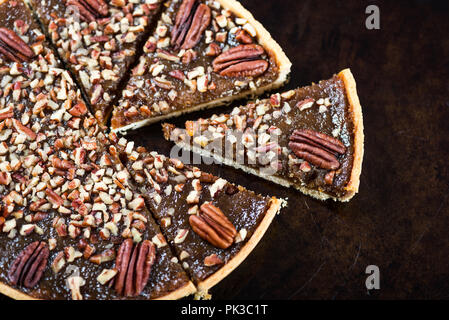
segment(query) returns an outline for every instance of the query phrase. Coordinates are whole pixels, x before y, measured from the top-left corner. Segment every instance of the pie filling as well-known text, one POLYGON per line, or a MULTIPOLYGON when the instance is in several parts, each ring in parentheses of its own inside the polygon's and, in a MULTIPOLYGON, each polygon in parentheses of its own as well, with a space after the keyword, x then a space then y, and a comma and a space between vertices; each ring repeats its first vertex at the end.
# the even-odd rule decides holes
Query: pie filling
POLYGON ((122 160, 131 174, 136 186, 144 196, 150 209, 153 213, 169 243, 176 251, 182 265, 196 284, 208 278, 232 259, 242 248, 252 236, 272 204, 273 199, 256 194, 240 186, 233 185, 225 180, 204 172, 195 167, 186 166, 180 160, 168 158, 154 152, 148 152, 142 147, 134 148, 133 143, 121 138, 118 142, 118 147, 122 152, 122 160), (213 212, 209 216, 207 211, 218 211, 222 219, 217 219, 213 212), (206 225, 212 226, 213 232, 206 225), (191 221, 199 218, 200 221, 191 221), (208 236, 202 237, 205 232, 208 236))
POLYGON ((169 1, 153 35, 148 40, 144 46, 144 54, 132 72, 131 78, 122 93, 122 97, 114 110, 111 122, 112 129, 118 129, 134 123, 155 121, 161 118, 176 115, 217 101, 252 92, 271 84, 277 80, 279 75, 279 66, 274 54, 258 44, 258 35, 254 27, 243 17, 237 16, 218 1, 182 0, 184 1, 169 1))
POLYGON ((215 115, 210 118, 187 121, 185 129, 180 129, 168 124, 163 125, 165 137, 184 147, 205 154, 210 154, 220 160, 248 171, 284 185, 292 185, 299 189, 315 190, 335 198, 344 197, 347 193, 346 187, 351 178, 354 159, 354 129, 352 115, 348 101, 345 85, 340 76, 336 75, 330 79, 305 87, 281 93, 273 94, 270 98, 256 101, 234 109, 230 114, 215 115))
POLYGON ((101 0, 32 0, 31 3, 51 41, 56 47, 60 56, 75 76, 86 95, 96 117, 102 123, 106 122, 111 111, 112 104, 120 93, 119 87, 130 66, 136 60, 136 51, 140 49, 148 35, 149 28, 160 9, 160 0, 138 0, 134 1, 122 0, 105 1, 101 0))

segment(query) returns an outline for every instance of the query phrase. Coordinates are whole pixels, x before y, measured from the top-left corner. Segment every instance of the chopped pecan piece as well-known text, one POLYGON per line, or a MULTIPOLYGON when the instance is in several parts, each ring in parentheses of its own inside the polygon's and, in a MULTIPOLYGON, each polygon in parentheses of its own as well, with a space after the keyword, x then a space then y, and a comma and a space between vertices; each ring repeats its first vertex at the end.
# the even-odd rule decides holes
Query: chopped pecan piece
POLYGON ((209 242, 216 247, 223 249, 225 249, 231 246, 237 233, 236 229, 233 225, 219 208, 209 203, 204 203, 200 208, 199 216, 195 215, 190 216, 189 222, 194 232, 198 234, 203 239, 209 242))
POLYGON ((47 198, 49 202, 50 202, 58 207, 62 205, 64 201, 63 200, 58 194, 51 189, 49 188, 48 187, 45 191, 46 194, 48 198, 47 198))
POLYGON ((219 75, 233 77, 255 77, 264 73, 268 68, 268 62, 260 57, 266 52, 261 46, 254 44, 244 44, 227 50, 214 59, 213 64, 214 72, 219 72, 219 75))
POLYGON ((36 241, 27 246, 14 261, 10 268, 8 275, 10 282, 14 285, 22 285, 27 288, 33 288, 40 280, 47 265, 49 253, 48 245, 44 242, 40 242, 36 241))
POLYGON ((87 111, 88 111, 86 106, 83 102, 79 102, 68 111, 72 116, 78 117, 87 113, 87 111))
POLYGON ((296 104, 296 107, 300 109, 302 111, 311 107, 315 102, 316 101, 312 98, 308 98, 300 101, 296 104))
POLYGON ((339 154, 343 154, 346 152, 346 148, 341 141, 325 134, 310 130, 295 130, 290 137, 289 147, 297 157, 301 158, 318 167, 329 170, 335 170, 339 168, 340 164, 336 156, 339 154))
POLYGON ((27 61, 34 56, 34 52, 15 32, 9 29, 5 28, 0 28, 0 52, 10 60, 16 62, 22 62, 27 61))
POLYGON ((130 297, 139 295, 143 290, 148 281, 150 275, 151 269, 156 257, 156 250, 154 244, 148 240, 144 240, 142 243, 134 245, 132 239, 126 239, 121 245, 118 251, 116 262, 117 275, 116 276, 115 289, 119 295, 130 297))
POLYGON ((171 33, 171 43, 177 51, 179 48, 187 50, 192 48, 199 42, 202 35, 205 30, 209 25, 211 20, 211 9, 205 4, 199 4, 199 0, 184 0, 181 5, 176 16, 175 25, 171 33))

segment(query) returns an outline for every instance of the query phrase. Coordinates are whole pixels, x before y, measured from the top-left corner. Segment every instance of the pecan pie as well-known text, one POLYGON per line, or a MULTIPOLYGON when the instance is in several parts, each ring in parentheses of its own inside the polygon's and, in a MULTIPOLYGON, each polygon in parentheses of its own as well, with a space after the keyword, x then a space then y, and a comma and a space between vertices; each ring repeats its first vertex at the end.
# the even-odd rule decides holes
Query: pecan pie
MULTIPOLYGON (((211 287, 235 268, 250 252, 261 238, 283 201, 258 195, 213 176, 141 148, 134 149, 133 143, 104 133, 101 125, 89 111, 74 80, 55 54, 24 3, 17 0, 2 0, 0 4, 0 119, 0 292, 19 299, 176 299, 211 287)), ((105 2, 98 0, 72 0, 71 4, 77 6, 83 21, 96 21, 107 15, 105 2)), ((197 40, 187 32, 180 45, 197 40)), ((207 20, 206 11, 197 7, 200 16, 207 20)))
POLYGON ((69 73, 65 70, 32 17, 31 13, 22 1, 0 1, 0 162, 0 292, 15 298, 52 299, 118 299, 125 298, 144 299, 177 298, 193 293, 196 289, 168 246, 160 246, 166 241, 155 221, 145 205, 144 198, 129 185, 129 173, 119 160, 116 147, 102 132, 97 121, 88 111, 69 73))
POLYGON ((290 71, 290 62, 281 49, 259 22, 235 0, 181 0, 168 2, 166 10, 162 14, 155 31, 144 45, 144 53, 133 70, 131 78, 122 93, 122 97, 114 108, 111 125, 113 131, 124 131, 180 114, 218 105, 252 94, 259 94, 266 90, 278 87, 285 82, 290 71))
POLYGON ((81 86, 98 120, 103 123, 108 119, 113 103, 119 92, 120 83, 127 73, 129 67, 137 59, 136 54, 141 48, 148 35, 153 20, 160 10, 160 0, 114 0, 110 1, 100 0, 31 0, 31 5, 36 12, 50 39, 57 48, 59 55, 70 69, 81 86))
POLYGON ((258 195, 240 186, 233 185, 225 180, 202 171, 195 167, 186 166, 180 160, 168 158, 155 152, 148 152, 142 147, 135 148, 133 142, 129 142, 122 138, 118 140, 111 133, 111 139, 117 141, 117 147, 121 153, 121 158, 131 175, 135 185, 145 197, 148 205, 169 243, 174 248, 183 267, 188 272, 200 293, 203 293, 224 278, 242 262, 257 244, 285 201, 274 198, 258 195))
POLYGON ((344 201, 349 200, 358 190, 363 154, 363 124, 361 108, 357 94, 355 80, 348 68, 331 78, 310 86, 271 95, 268 99, 259 100, 234 109, 230 114, 215 115, 210 118, 186 122, 185 129, 180 129, 168 124, 163 125, 165 137, 185 148, 204 155, 211 156, 222 162, 285 186, 292 186, 319 199, 331 198, 344 201))

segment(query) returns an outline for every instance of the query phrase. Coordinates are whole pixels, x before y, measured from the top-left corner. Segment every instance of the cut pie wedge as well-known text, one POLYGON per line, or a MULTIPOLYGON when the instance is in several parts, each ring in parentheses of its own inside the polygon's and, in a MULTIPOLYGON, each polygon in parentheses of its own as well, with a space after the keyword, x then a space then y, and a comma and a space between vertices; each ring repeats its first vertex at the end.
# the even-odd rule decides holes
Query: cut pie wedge
POLYGON ((364 141, 362 113, 356 90, 356 84, 353 76, 348 68, 328 80, 324 80, 310 86, 272 95, 269 99, 259 100, 234 109, 230 114, 215 115, 210 118, 186 122, 186 129, 181 129, 169 124, 163 124, 164 136, 182 147, 202 155, 213 157, 218 161, 285 186, 292 186, 309 195, 322 200, 330 198, 342 201, 349 201, 358 190, 363 156, 363 145, 364 141))
POLYGON ((119 161, 113 145, 101 131, 97 121, 88 111, 69 73, 61 68, 61 64, 40 30, 27 6, 21 1, 0 1, 0 164, 0 292, 16 299, 175 299, 194 293, 196 289, 168 247, 156 247, 164 238, 158 226, 145 205, 143 197, 128 185, 129 174, 119 161))
POLYGON ((278 87, 285 82, 290 71, 291 63, 279 46, 261 24, 254 19, 252 15, 235 0, 206 1, 202 0, 184 0, 182 1, 169 1, 153 35, 148 40, 144 46, 144 54, 137 64, 117 106, 114 108, 111 125, 113 131, 127 131, 170 117, 193 111, 218 105, 253 94, 260 94, 264 91, 278 87))
POLYGON ((136 52, 140 50, 149 33, 153 20, 160 10, 160 0, 115 0, 111 1, 97 0, 29 0, 50 39, 57 49, 60 56, 73 73, 88 99, 95 115, 102 124, 108 119, 114 101, 119 93, 119 85, 128 72, 129 67, 137 59, 136 52))
POLYGON ((134 180, 136 186, 144 196, 150 209, 153 213, 170 245, 174 248, 184 268, 190 275, 200 294, 205 294, 207 290, 224 278, 244 260, 259 242, 274 217, 286 202, 274 197, 262 196, 230 183, 223 179, 201 171, 197 168, 184 165, 180 160, 167 158, 154 152, 148 152, 142 147, 134 148, 133 142, 128 142, 122 137, 116 144, 122 153, 122 159, 134 180))

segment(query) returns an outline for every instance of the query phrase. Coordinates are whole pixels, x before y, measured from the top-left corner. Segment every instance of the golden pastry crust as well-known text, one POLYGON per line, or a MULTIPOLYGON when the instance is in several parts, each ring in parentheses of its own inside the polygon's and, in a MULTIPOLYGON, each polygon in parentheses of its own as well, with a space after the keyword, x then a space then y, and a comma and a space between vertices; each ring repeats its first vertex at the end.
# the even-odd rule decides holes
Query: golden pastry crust
POLYGON ((258 243, 265 233, 275 216, 280 211, 281 207, 286 205, 285 200, 280 200, 272 196, 269 208, 267 210, 264 217, 259 225, 256 229, 251 237, 236 255, 232 258, 222 267, 212 275, 197 284, 198 291, 200 294, 205 292, 223 279, 233 271, 248 256, 258 243))

